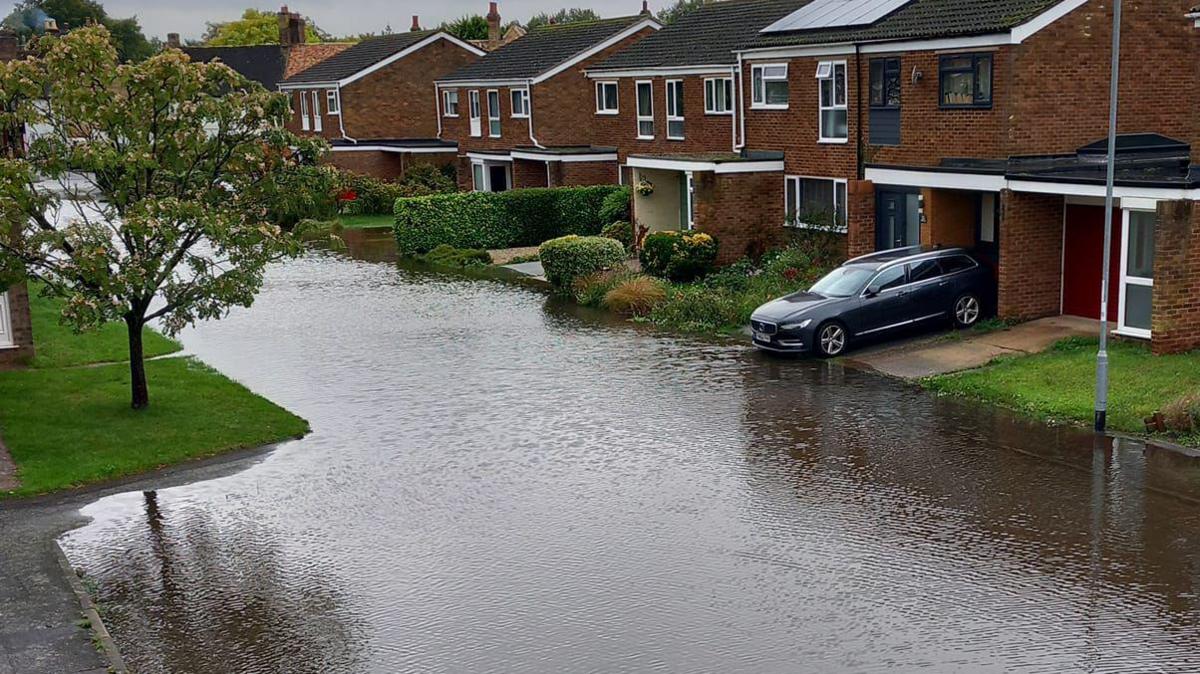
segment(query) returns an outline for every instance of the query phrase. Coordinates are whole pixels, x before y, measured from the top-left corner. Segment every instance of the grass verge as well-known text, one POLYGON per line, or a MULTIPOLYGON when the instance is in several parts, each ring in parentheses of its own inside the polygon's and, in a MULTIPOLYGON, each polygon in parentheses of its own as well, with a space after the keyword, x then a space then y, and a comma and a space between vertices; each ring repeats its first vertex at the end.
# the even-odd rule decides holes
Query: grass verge
MULTIPOLYGON (((31 283, 30 290, 30 303, 32 326, 36 342, 36 354, 31 366, 40 369, 69 367, 100 363, 124 362, 128 360, 128 337, 126 327, 119 323, 108 324, 96 330, 77 335, 72 329, 61 324, 59 320, 64 302, 55 298, 40 297, 41 288, 31 283)), ((179 343, 147 328, 142 332, 146 357, 150 358, 178 352, 183 348, 179 343)))
MULTIPOLYGON (((1072 338, 1061 342, 1047 352, 1028 356, 1001 358, 984 368, 926 379, 924 385, 937 392, 962 396, 1003 406, 1046 420, 1092 423, 1094 411, 1095 361, 1098 339, 1072 338)), ((1200 389, 1200 353, 1155 357, 1145 345, 1116 341, 1110 349, 1110 375, 1111 379, 1109 423, 1112 430, 1143 434, 1147 431, 1143 420, 1200 389)), ((1193 432, 1175 438, 1194 445, 1200 438, 1193 432)))

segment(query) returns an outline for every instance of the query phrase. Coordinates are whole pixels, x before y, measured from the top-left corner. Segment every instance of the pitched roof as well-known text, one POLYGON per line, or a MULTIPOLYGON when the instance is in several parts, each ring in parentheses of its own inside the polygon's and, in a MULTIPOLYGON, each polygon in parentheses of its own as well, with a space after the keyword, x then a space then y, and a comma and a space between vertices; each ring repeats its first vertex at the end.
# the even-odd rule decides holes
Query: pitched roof
POLYGON ((808 3, 811 0, 720 0, 694 9, 653 35, 620 52, 589 70, 605 70, 678 67, 697 65, 732 64, 737 61, 733 50, 756 39, 761 29, 808 3))
POLYGON ((288 78, 285 82, 289 84, 299 83, 336 82, 351 76, 392 56, 440 32, 431 30, 399 33, 366 39, 295 75, 288 78))
POLYGON ((289 48, 287 68, 285 74, 285 78, 291 77, 351 47, 355 43, 337 42, 324 42, 326 43, 299 44, 293 45, 289 48))
POLYGON ((913 0, 900 9, 869 26, 798 31, 781 33, 762 33, 748 48, 813 44, 867 42, 967 36, 1007 32, 1028 21, 1062 1, 1060 0, 913 0))
POLYGON ((182 49, 193 61, 207 63, 217 59, 250 80, 260 83, 269 90, 274 90, 283 79, 287 63, 286 50, 279 45, 256 45, 252 46, 218 47, 186 47, 182 49))
POLYGON ((524 36, 494 51, 472 64, 466 66, 440 79, 445 82, 529 79, 539 75, 650 17, 642 15, 637 15, 592 21, 539 26, 524 36))

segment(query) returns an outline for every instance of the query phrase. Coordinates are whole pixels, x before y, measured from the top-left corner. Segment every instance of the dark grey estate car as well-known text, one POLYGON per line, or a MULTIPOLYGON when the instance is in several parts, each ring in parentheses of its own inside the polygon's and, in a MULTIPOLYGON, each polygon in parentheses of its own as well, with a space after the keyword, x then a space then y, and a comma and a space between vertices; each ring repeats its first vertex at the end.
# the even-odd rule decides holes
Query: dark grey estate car
POLYGON ((854 341, 904 327, 949 320, 961 328, 973 326, 984 315, 986 299, 993 297, 995 284, 993 272, 962 248, 926 249, 915 247, 887 251, 852 259, 815 284, 809 291, 795 293, 766 304, 756 310, 751 321, 754 345, 760 349, 783 353, 812 353, 825 357, 841 355, 854 341))

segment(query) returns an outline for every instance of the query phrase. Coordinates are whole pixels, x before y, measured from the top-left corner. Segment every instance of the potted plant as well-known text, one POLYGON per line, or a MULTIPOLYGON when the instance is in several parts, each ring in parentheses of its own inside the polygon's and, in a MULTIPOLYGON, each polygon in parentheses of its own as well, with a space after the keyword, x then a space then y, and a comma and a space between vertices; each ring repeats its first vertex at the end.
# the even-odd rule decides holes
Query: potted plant
POLYGON ((639 195, 644 197, 652 195, 655 189, 654 184, 648 180, 644 179, 640 179, 635 186, 635 190, 639 195))

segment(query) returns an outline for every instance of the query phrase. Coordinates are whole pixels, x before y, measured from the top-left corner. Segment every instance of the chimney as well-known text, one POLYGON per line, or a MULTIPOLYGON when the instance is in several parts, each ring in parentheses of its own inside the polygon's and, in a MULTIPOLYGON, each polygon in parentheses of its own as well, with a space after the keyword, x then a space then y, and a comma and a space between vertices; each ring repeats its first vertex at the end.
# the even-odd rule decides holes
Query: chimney
POLYGON ((0 62, 8 61, 17 59, 19 52, 19 45, 18 38, 15 32, 3 28, 0 32, 0 62))
POLYGON ((279 39, 280 45, 286 47, 306 43, 306 22, 298 13, 289 11, 289 7, 285 5, 280 8, 278 15, 279 39))
POLYGON ((640 14, 644 16, 651 16, 652 14, 648 6, 648 0, 643 0, 642 7, 640 14))
POLYGON ((56 20, 52 18, 47 18, 44 22, 43 26, 45 34, 51 34, 55 35, 59 33, 59 29, 56 20))
POLYGON ((486 18, 488 26, 488 42, 491 49, 498 48, 501 44, 501 17, 498 10, 498 2, 489 2, 489 12, 486 18))
POLYGON ((167 33, 167 39, 166 44, 168 48, 177 49, 181 49, 181 42, 179 33, 167 33))
POLYGON ((410 28, 410 32, 418 32, 422 30, 419 19, 419 15, 412 15, 412 23, 410 28))

